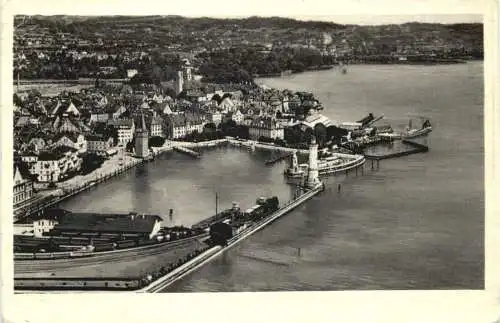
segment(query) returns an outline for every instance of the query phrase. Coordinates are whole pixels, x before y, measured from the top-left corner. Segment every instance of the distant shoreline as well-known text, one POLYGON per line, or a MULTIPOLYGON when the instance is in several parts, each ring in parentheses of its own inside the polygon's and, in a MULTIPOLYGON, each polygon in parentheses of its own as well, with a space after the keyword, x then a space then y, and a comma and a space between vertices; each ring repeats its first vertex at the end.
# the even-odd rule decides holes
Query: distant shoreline
MULTIPOLYGON (((471 61, 484 61, 484 59, 459 59, 446 58, 442 59, 432 59, 410 60, 400 60, 384 61, 383 59, 369 60, 364 59, 350 60, 346 63, 341 63, 345 66, 352 65, 424 65, 422 66, 431 65, 441 65, 464 64, 471 61)), ((19 85, 35 85, 39 84, 42 85, 61 84, 84 85, 90 85, 95 82, 95 79, 89 78, 80 78, 78 79, 23 79, 19 80, 19 85)), ((303 71, 292 71, 288 70, 277 73, 257 74, 252 75, 254 79, 261 78, 278 77, 315 71, 332 70, 342 65, 340 64, 333 65, 328 65, 308 68, 303 71)), ((124 82, 128 79, 100 79, 105 82, 124 82)), ((13 79, 13 85, 17 86, 17 81, 13 79)))

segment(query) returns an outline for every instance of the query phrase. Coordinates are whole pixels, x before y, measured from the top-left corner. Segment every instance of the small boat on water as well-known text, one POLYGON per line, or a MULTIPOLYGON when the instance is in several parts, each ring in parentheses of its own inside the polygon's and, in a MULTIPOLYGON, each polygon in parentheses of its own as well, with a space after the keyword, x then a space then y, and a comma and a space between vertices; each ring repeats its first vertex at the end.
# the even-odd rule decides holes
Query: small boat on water
POLYGON ((427 120, 423 123, 421 128, 415 129, 411 129, 411 121, 410 119, 410 123, 405 132, 401 135, 402 139, 408 139, 417 137, 425 135, 431 132, 432 128, 431 124, 429 120, 427 120))

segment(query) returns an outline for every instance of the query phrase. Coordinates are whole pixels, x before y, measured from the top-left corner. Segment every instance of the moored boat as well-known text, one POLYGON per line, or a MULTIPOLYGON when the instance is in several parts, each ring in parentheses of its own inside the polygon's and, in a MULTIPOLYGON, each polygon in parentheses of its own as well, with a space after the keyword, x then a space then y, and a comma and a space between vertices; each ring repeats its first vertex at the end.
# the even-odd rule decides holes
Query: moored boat
POLYGON ((401 136, 404 140, 405 139, 413 138, 425 135, 431 132, 432 128, 431 124, 429 120, 427 120, 421 125, 423 126, 419 129, 411 129, 411 122, 410 120, 410 125, 406 130, 401 136))

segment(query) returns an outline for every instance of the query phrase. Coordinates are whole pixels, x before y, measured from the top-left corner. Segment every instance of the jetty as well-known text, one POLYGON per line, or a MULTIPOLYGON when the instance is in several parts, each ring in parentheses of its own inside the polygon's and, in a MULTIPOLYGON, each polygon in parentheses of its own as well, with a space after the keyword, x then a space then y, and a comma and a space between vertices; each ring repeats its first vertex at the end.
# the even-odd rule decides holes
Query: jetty
POLYGON ((201 158, 201 154, 197 152, 186 147, 180 146, 174 146, 173 149, 174 150, 178 152, 183 153, 190 156, 195 158, 197 159, 201 158))
POLYGON ((315 187, 307 191, 303 194, 285 204, 279 209, 267 217, 244 230, 229 240, 227 242, 227 246, 216 246, 209 249, 203 253, 182 265, 166 275, 140 290, 137 292, 146 293, 157 293, 187 275, 216 258, 218 256, 236 245, 245 239, 291 211, 312 198, 316 195, 324 190, 324 183, 318 183, 315 187))
POLYGON ((282 154, 272 158, 266 161, 265 164, 267 166, 273 165, 275 163, 279 161, 284 160, 292 156, 292 153, 285 153, 287 154, 282 154))
POLYGON ((193 271, 243 240, 253 234, 312 198, 317 194, 325 190, 325 184, 319 180, 317 152, 318 146, 313 135, 309 149, 309 165, 306 185, 306 189, 303 194, 298 195, 264 218, 244 229, 228 240, 221 246, 216 246, 206 251, 194 258, 187 261, 175 270, 156 280, 144 288, 139 291, 144 292, 155 293, 159 291, 193 271))
POLYGON ((365 154, 365 158, 371 160, 376 160, 376 161, 380 160, 400 157, 409 155, 414 154, 428 152, 429 149, 428 146, 408 140, 404 139, 403 138, 402 142, 412 147, 412 148, 407 150, 384 154, 380 155, 372 154, 365 154))

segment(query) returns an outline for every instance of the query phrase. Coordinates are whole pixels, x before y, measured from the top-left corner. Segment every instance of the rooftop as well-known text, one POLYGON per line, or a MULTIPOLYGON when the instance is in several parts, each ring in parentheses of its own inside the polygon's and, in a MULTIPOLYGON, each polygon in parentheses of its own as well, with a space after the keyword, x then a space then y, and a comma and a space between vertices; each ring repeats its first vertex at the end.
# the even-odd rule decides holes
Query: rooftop
POLYGON ((151 233, 156 222, 159 221, 163 221, 161 217, 157 215, 137 214, 133 213, 127 214, 109 214, 87 213, 68 213, 60 218, 59 223, 54 229, 64 231, 81 231, 104 232, 129 233, 151 233))

